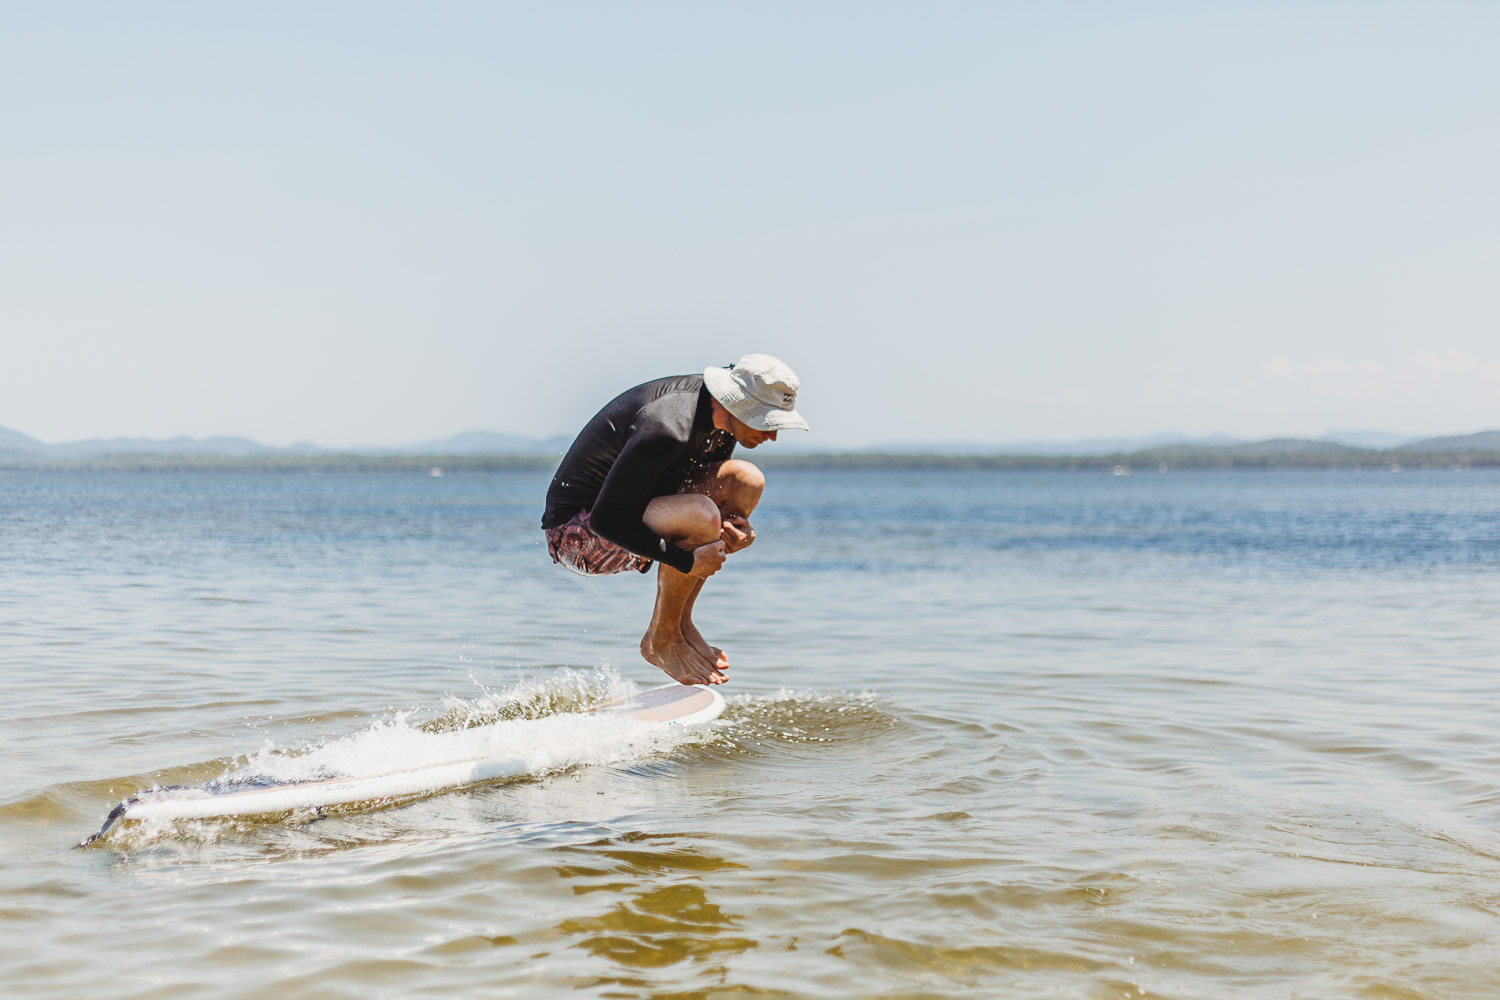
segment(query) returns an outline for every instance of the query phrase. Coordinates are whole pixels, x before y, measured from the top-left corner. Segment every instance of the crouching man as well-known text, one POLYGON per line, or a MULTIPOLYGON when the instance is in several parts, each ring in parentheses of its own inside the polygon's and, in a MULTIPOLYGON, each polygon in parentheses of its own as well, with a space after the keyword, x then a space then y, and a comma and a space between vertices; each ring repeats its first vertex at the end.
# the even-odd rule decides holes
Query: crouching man
POLYGON ((728 368, 710 367, 700 375, 673 376, 644 383, 617 396, 586 424, 563 459, 549 487, 542 525, 552 561, 585 575, 645 572, 658 563, 655 606, 640 647, 643 657, 683 684, 726 683, 729 660, 722 650, 708 644, 692 621, 692 610, 705 581, 724 565, 726 556, 748 547, 756 537, 748 519, 761 498, 765 479, 756 465, 732 457, 736 444, 751 450, 788 429, 806 430, 808 425, 795 409, 799 380, 788 366, 768 355, 747 355, 728 368))

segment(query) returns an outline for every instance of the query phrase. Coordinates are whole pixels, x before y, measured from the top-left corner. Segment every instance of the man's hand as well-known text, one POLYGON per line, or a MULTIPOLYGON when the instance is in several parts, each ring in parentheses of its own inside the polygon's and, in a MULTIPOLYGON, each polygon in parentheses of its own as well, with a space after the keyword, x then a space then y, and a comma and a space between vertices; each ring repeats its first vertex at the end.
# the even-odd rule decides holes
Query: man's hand
POLYGON ((755 539, 755 532, 747 518, 737 515, 730 515, 723 518, 721 522, 721 539, 727 552, 732 553, 737 552, 751 545, 755 539))
POLYGON ((702 579, 706 579, 718 571, 725 562, 725 543, 721 539, 692 549, 694 559, 693 566, 688 575, 702 579))

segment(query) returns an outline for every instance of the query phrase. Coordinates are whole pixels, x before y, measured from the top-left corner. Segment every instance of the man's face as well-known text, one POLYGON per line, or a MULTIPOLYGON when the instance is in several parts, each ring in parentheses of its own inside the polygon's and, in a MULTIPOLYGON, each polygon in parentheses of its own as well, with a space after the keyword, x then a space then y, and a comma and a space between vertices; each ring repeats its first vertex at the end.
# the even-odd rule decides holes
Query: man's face
POLYGON ((716 405, 714 425, 720 429, 730 432, 740 446, 749 449, 753 449, 765 441, 776 441, 778 431, 762 431, 754 428, 735 417, 727 409, 716 405))

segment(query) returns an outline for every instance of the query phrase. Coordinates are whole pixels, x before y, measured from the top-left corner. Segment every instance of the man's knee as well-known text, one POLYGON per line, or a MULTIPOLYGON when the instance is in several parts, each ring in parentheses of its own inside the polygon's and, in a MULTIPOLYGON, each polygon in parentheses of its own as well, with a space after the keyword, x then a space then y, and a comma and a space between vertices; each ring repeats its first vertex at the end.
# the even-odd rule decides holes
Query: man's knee
POLYGON ((718 472, 727 510, 748 513, 758 504, 765 487, 765 477, 759 468, 751 462, 738 459, 730 459, 723 462, 718 472))

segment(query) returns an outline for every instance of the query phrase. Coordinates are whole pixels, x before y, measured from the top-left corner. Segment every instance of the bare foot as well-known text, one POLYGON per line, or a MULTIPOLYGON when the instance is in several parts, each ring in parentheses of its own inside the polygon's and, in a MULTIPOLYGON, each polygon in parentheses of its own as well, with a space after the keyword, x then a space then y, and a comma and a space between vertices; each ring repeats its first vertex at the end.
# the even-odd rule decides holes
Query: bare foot
POLYGON ((643 657, 682 684, 723 684, 728 678, 683 638, 675 642, 655 640, 649 632, 641 641, 640 649, 643 657))
POLYGON ((684 620, 682 624, 682 633, 684 638, 693 649, 706 660, 713 664, 716 670, 724 671, 728 669, 729 663, 727 655, 720 649, 709 644, 690 620, 684 620))

